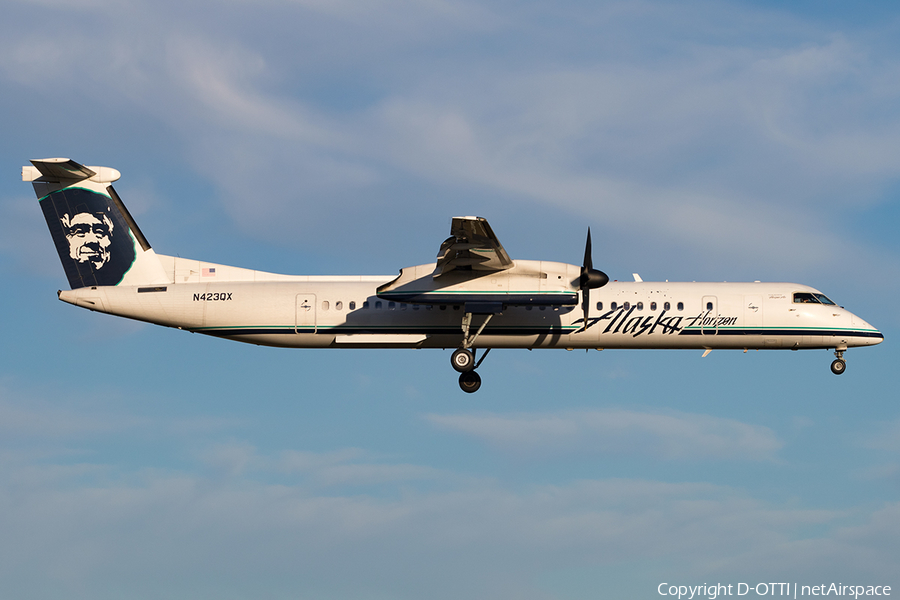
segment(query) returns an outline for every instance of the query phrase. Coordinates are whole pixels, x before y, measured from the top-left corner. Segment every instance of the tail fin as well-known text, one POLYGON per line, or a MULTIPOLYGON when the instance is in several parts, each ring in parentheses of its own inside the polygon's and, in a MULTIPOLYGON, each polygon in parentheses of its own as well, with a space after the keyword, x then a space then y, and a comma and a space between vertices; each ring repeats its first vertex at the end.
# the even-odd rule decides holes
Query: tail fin
POLYGON ((66 158, 31 160, 32 166, 23 166, 22 179, 32 183, 70 285, 74 289, 91 286, 158 284, 171 282, 154 252, 111 185, 121 176, 117 170, 105 167, 86 167, 66 158))

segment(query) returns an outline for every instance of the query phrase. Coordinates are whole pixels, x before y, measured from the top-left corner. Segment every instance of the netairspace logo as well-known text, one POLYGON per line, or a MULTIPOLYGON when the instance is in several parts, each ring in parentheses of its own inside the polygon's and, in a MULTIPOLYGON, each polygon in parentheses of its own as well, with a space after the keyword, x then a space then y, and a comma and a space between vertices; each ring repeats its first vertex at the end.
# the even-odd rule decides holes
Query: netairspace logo
POLYGON ((665 582, 660 584, 657 589, 659 595, 676 597, 680 600, 684 599, 691 600, 695 598, 706 598, 713 600, 721 596, 746 596, 752 593, 757 596, 786 596, 796 598, 804 596, 840 596, 857 598, 868 596, 891 596, 891 586, 844 585, 840 583, 813 585, 799 585, 795 583, 759 583, 754 585, 745 583, 729 584, 705 584, 693 586, 673 585, 665 582))

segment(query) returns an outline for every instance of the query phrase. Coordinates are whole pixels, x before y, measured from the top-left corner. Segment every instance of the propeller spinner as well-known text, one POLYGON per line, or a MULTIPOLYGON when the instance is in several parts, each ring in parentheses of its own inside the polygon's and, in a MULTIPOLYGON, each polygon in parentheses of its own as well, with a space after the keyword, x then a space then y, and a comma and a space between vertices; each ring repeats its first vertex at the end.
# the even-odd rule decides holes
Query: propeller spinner
POLYGON ((592 249, 590 228, 588 228, 584 259, 579 280, 579 286, 582 291, 582 301, 584 328, 586 329, 588 325, 588 316, 590 305, 590 289, 600 288, 609 282, 609 277, 603 272, 592 268, 592 249))

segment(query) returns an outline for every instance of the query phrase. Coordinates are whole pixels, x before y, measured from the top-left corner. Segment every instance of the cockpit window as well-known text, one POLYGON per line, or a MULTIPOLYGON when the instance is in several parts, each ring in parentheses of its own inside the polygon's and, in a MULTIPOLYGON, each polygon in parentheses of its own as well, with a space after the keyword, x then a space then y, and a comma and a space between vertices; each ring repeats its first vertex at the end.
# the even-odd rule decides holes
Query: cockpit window
POLYGON ((793 293, 793 303, 807 303, 818 304, 819 302, 813 294, 803 292, 793 293))
POLYGON ((834 305, 836 304, 824 295, 819 293, 814 294, 814 295, 822 304, 829 305, 834 305))
POLYGON ((820 304, 835 306, 834 302, 824 295, 820 293, 814 293, 798 292, 793 294, 793 303, 811 303, 815 304, 822 303, 820 304))

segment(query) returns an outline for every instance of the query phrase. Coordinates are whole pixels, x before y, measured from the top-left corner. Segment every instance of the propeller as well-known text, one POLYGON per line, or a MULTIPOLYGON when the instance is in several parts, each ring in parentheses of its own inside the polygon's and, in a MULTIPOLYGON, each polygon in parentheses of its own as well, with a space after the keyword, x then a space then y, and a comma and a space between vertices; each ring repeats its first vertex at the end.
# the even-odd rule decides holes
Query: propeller
POLYGON ((588 229, 585 251, 584 260, 579 279, 579 286, 582 291, 582 305, 584 316, 584 328, 586 329, 588 325, 588 316, 590 305, 590 289, 600 288, 609 282, 609 278, 604 272, 594 269, 592 263, 592 249, 590 227, 588 229))

